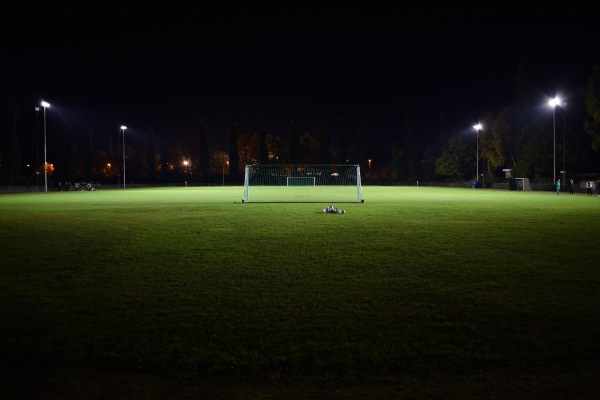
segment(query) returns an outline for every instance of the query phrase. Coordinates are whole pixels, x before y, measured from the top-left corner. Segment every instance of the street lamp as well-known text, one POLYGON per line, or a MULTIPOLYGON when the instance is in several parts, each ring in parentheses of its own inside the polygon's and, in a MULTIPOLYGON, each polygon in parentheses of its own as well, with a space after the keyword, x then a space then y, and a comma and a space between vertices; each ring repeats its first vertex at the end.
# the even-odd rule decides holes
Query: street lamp
POLYGON ((45 192, 48 192, 47 177, 47 157, 46 159, 47 153, 46 132, 46 108, 50 107, 50 104, 42 100, 41 105, 44 109, 44 164, 45 186, 45 192))
POLYGON ((126 188, 126 176, 125 151, 125 143, 124 138, 125 130, 128 128, 124 125, 121 125, 120 130, 121 128, 123 139, 122 143, 123 149, 123 187, 126 188))
POLYGON ((556 120, 555 116, 556 112, 556 106, 560 106, 560 100, 558 97, 554 97, 556 98, 550 100, 549 103, 550 106, 553 107, 553 183, 556 184, 556 120))
POLYGON ((188 174, 188 166, 189 162, 190 161, 186 160, 182 163, 185 165, 186 170, 186 174, 188 174))
POLYGON ((479 137, 482 126, 481 124, 477 124, 472 127, 477 131, 477 142, 476 161, 477 166, 476 171, 476 180, 478 183, 479 179, 479 169, 478 171, 479 163, 478 149, 479 147, 479 137))
POLYGON ((370 176, 371 173, 371 164, 372 160, 370 159, 368 159, 368 170, 370 176))
POLYGON ((224 178, 225 168, 225 164, 226 164, 228 168, 229 166, 229 161, 225 161, 227 162, 223 164, 222 169, 223 167, 222 179, 223 179, 222 183, 223 187, 225 183, 224 178))

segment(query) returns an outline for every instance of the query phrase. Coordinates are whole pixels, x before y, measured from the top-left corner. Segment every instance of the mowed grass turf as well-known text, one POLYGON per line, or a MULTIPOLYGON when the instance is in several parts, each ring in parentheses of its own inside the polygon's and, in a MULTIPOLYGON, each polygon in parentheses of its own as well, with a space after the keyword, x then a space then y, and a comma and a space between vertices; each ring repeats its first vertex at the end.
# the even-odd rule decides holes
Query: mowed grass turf
POLYGON ((348 212, 343 215, 323 213, 324 204, 242 204, 243 187, 120 189, 83 192, 8 194, 0 196, 0 352, 3 392, 9 398, 128 398, 337 398, 358 399, 391 398, 594 398, 600 391, 600 198, 596 196, 493 190, 416 187, 363 187, 364 203, 333 203, 348 212))

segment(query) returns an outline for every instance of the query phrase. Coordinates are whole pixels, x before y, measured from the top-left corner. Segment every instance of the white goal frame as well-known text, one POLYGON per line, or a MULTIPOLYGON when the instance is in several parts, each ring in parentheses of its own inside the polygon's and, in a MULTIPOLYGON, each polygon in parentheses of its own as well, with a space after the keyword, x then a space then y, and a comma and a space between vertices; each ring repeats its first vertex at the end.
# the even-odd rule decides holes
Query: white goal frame
POLYGON ((363 203, 360 168, 359 164, 248 164, 245 168, 243 203, 363 203))

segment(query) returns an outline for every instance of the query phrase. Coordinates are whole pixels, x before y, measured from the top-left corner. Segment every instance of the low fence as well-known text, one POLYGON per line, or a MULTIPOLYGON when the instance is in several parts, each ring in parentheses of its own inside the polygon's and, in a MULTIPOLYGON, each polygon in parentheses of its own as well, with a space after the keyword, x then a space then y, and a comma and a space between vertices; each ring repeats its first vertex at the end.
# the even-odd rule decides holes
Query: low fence
MULTIPOLYGON (((362 181, 363 186, 373 185, 392 186, 420 186, 472 188, 472 182, 457 182, 415 181, 413 184, 405 183, 392 184, 390 183, 362 181)), ((159 187, 183 187, 187 186, 192 187, 207 187, 222 186, 222 184, 210 183, 211 184, 203 183, 179 182, 178 183, 162 184, 128 184, 126 188, 159 187)), ((45 186, 0 186, 0 193, 45 192, 45 186)), ((532 191, 555 191, 554 185, 549 183, 531 183, 531 187, 532 191)), ((484 188, 488 189, 509 190, 509 182, 494 182, 485 184, 484 188)), ((122 185, 112 184, 97 184, 95 189, 122 189, 122 185)), ((574 188, 575 192, 585 192, 585 187, 581 188, 580 184, 575 183, 574 188)), ((564 184, 560 190, 568 192, 568 188, 564 184)), ((56 192, 61 190, 49 187, 48 191, 56 192)), ((73 185, 69 191, 77 191, 73 185)))
MULTIPOLYGON (((206 187, 223 186, 223 183, 202 183, 180 182, 175 183, 148 184, 146 183, 136 184, 127 184, 126 188, 128 189, 132 188, 155 187, 206 187)), ((37 192, 45 192, 45 185, 37 186, 16 186, 0 186, 0 194, 5 193, 14 193, 37 192)), ((107 189, 123 189, 122 184, 95 184, 93 186, 96 190, 107 189)), ((71 191, 80 191, 86 189, 80 186, 77 190, 74 185, 68 189, 64 188, 60 189, 57 187, 48 187, 48 192, 71 191)), ((227 187, 232 185, 226 184, 227 187)))

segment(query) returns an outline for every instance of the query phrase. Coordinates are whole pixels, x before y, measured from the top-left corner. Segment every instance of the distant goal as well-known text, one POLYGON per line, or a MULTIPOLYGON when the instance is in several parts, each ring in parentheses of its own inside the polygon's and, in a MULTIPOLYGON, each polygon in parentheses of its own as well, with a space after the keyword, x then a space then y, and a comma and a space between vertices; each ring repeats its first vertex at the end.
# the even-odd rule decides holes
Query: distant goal
POLYGON ((509 190, 520 191, 530 191, 532 190, 529 178, 510 178, 509 181, 509 190))
POLYGON ((320 165, 270 165, 255 164, 245 166, 244 192, 243 203, 257 202, 259 203, 274 202, 307 203, 311 202, 328 203, 359 203, 364 202, 362 195, 360 168, 358 164, 320 165))

